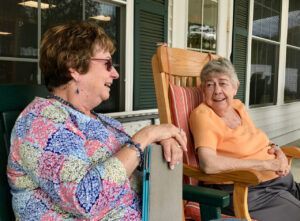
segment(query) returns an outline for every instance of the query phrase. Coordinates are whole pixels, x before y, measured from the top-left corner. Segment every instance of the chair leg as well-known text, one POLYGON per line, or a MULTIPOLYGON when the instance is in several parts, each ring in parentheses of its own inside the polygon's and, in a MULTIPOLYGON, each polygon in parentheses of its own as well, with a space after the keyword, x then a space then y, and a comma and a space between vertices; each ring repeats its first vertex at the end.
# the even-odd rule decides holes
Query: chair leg
POLYGON ((208 221, 214 219, 220 219, 221 217, 221 208, 219 207, 214 207, 206 205, 200 204, 201 221, 208 221))
POLYGON ((251 218, 248 209, 248 200, 247 202, 248 196, 248 187, 246 184, 240 183, 235 183, 234 186, 233 197, 233 201, 235 216, 238 218, 242 218, 248 220, 246 221, 251 221, 251 218))
POLYGON ((184 206, 184 201, 182 201, 182 221, 185 221, 184 206))

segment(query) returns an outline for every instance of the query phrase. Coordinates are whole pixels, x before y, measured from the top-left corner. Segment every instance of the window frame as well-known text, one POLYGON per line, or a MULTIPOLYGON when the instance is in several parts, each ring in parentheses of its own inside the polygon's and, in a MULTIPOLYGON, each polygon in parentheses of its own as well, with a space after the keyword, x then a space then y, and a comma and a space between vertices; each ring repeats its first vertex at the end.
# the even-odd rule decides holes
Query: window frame
MULTIPOLYGON (((217 53, 218 43, 218 34, 219 24, 220 18, 219 20, 220 8, 220 0, 209 0, 211 1, 215 1, 217 5, 217 15, 216 22, 217 20, 216 29, 215 35, 216 33, 215 46, 215 50, 204 49, 203 46, 203 38, 201 35, 201 48, 197 48, 189 47, 187 43, 188 43, 188 39, 189 27, 188 23, 189 21, 189 5, 190 1, 188 0, 187 0, 186 5, 186 27, 185 44, 185 48, 189 50, 197 51, 202 52, 212 53, 216 54, 217 53)), ((207 0, 202 0, 201 9, 201 20, 204 21, 205 21, 204 11, 204 7, 205 1, 209 1, 207 0)))
POLYGON ((284 100, 285 74, 287 38, 288 12, 289 1, 281 0, 281 8, 279 34, 280 32, 279 42, 276 42, 271 40, 267 40, 253 35, 253 24, 254 4, 254 0, 250 0, 249 3, 250 5, 249 12, 248 43, 248 52, 247 65, 246 82, 245 101, 245 105, 249 108, 253 109, 260 108, 264 108, 270 106, 279 106, 285 104, 284 100), (252 42, 252 38, 258 39, 278 44, 279 43, 279 58, 277 82, 277 91, 275 87, 276 94, 276 98, 274 104, 270 105, 271 104, 261 105, 249 105, 250 95, 250 88, 251 66, 252 42))
MULTIPOLYGON (((92 0, 98 3, 110 4, 122 8, 120 9, 121 17, 120 32, 121 34, 120 39, 121 39, 119 48, 120 52, 120 84, 119 93, 120 99, 119 103, 120 109, 112 113, 119 113, 130 112, 134 109, 132 108, 133 104, 133 65, 134 61, 133 56, 133 29, 134 31, 133 22, 134 16, 133 1, 119 0, 92 0)), ((16 57, 0 56, 0 61, 25 62, 29 62, 35 64, 37 69, 37 85, 42 83, 41 71, 38 64, 40 57, 38 52, 37 58, 28 58, 16 57)), ((37 46, 39 51, 42 34, 41 31, 41 7, 40 9, 41 0, 37 0, 39 7, 35 10, 37 10, 37 46)), ((83 12, 81 20, 86 20, 85 13, 85 6, 86 0, 82 0, 82 8, 83 12)))
MULTIPOLYGON (((300 52, 300 46, 297 46, 289 44, 287 42, 288 38, 286 41, 286 53, 288 49, 298 50, 296 51, 300 52)), ((286 101, 284 99, 284 95, 283 93, 283 99, 283 103, 287 104, 291 103, 298 102, 300 101, 300 97, 299 99, 297 99, 286 101)), ((289 11, 289 3, 287 6, 287 25, 288 23, 288 21, 289 17, 288 19, 289 11)), ((283 92, 284 94, 285 93, 285 82, 283 86, 284 88, 283 87, 283 92)), ((287 26, 287 36, 285 37, 288 37, 288 25, 287 26)), ((285 69, 286 67, 286 57, 285 59, 285 69)), ((285 74, 287 73, 285 72, 284 72, 285 74)), ((285 77, 286 79, 286 74, 285 77)), ((287 55, 286 56, 287 58, 287 55)))

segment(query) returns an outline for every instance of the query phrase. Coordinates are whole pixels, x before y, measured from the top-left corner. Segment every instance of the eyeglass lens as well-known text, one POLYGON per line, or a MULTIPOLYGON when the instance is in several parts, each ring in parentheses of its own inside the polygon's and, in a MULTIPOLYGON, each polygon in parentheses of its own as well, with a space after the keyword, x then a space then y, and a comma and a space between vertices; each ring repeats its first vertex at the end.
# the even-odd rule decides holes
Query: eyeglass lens
POLYGON ((111 71, 113 64, 112 65, 112 60, 110 59, 108 59, 105 64, 106 66, 107 71, 111 71))
POLYGON ((98 61, 105 61, 105 63, 107 71, 111 71, 111 70, 113 66, 112 59, 107 59, 95 58, 91 58, 91 60, 98 61))

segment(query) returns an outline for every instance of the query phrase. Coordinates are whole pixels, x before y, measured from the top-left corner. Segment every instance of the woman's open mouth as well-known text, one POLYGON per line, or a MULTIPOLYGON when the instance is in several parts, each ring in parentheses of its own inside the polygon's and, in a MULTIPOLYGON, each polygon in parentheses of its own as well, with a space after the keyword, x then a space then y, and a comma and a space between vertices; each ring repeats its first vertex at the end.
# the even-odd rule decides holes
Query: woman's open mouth
POLYGON ((216 98, 212 100, 215 102, 221 102, 227 99, 225 98, 217 98, 216 100, 216 98))

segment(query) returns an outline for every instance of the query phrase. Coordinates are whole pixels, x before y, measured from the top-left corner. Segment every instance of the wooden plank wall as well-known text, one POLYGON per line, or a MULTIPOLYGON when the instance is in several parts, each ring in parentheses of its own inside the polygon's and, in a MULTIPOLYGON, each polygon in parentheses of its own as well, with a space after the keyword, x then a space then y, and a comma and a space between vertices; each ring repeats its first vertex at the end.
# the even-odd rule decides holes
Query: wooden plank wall
POLYGON ((300 139, 300 103, 289 103, 291 104, 286 104, 279 106, 266 107, 251 109, 249 109, 249 113, 257 127, 261 128, 273 141, 278 143, 279 145, 283 145, 294 141, 300 139))

